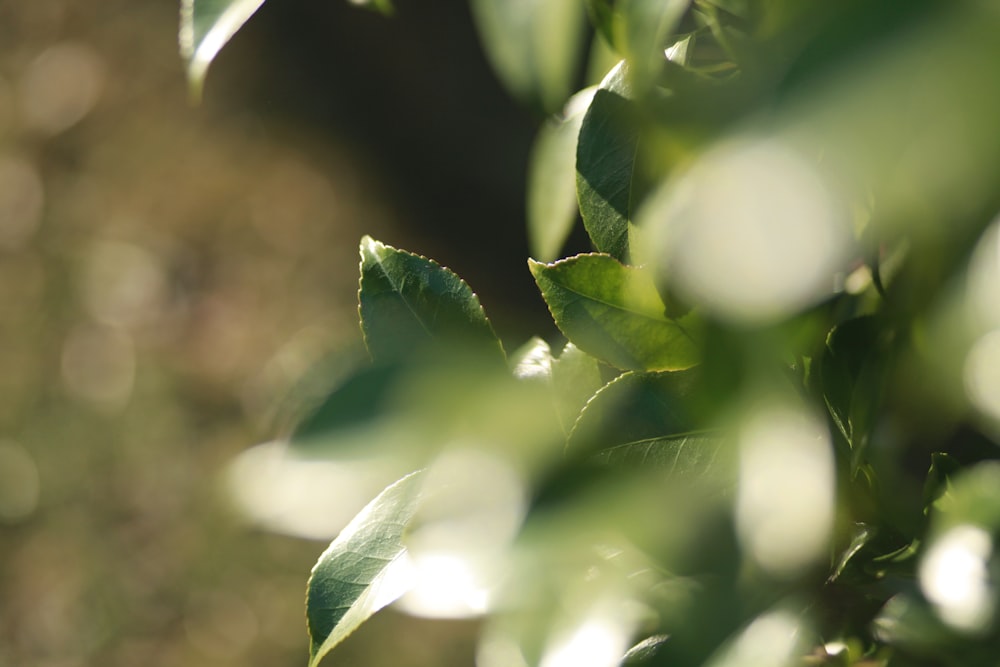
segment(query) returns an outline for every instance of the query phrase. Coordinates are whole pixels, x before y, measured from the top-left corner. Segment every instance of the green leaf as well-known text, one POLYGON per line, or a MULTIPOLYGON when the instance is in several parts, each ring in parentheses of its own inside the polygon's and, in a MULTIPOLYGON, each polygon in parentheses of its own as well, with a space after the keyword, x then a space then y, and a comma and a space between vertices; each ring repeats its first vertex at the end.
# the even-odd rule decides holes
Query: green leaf
POLYGON ((567 449, 572 452, 596 452, 597 461, 617 466, 664 469, 673 474, 688 476, 697 475, 712 467, 719 452, 719 436, 703 427, 691 412, 688 397, 696 378, 693 370, 663 373, 625 373, 602 388, 584 408, 569 438, 567 449))
POLYGON ((307 621, 311 642, 309 667, 317 665, 324 656, 373 614, 405 593, 410 583, 406 574, 406 549, 403 543, 404 532, 417 510, 423 473, 417 472, 407 476, 387 488, 357 515, 323 553, 314 567, 308 584, 307 599, 307 621))
POLYGON ((187 74, 192 97, 196 100, 200 98, 208 68, 211 63, 223 47, 263 4, 265 0, 181 0, 181 18, 179 38, 181 53, 187 64, 187 74))
POLYGON ((870 431, 874 425, 875 414, 886 384, 889 352, 889 334, 873 316, 863 316, 840 324, 830 332, 819 368, 819 374, 824 398, 834 422, 852 449, 852 473, 862 462, 870 431))
POLYGON ((629 63, 629 72, 632 84, 640 91, 645 91, 651 86, 666 60, 664 50, 688 7, 690 0, 620 0, 619 19, 612 28, 619 34, 615 41, 623 46, 624 54, 629 63))
POLYGON ((350 3, 367 9, 371 9, 379 12, 385 15, 391 15, 394 11, 394 6, 391 0, 349 0, 350 3))
POLYGON ((527 186, 527 213, 529 244, 532 255, 544 261, 556 259, 572 229, 578 213, 576 189, 576 163, 577 141, 584 116, 597 87, 590 87, 573 96, 560 116, 552 118, 540 129, 533 148, 529 166, 527 186))
POLYGON ((619 368, 644 371, 685 369, 698 363, 700 319, 694 311, 675 321, 665 315, 665 307, 650 274, 640 268, 625 266, 612 257, 602 254, 582 254, 546 265, 529 259, 529 267, 557 325, 567 338, 583 351, 619 368))
POLYGON ((620 63, 607 76, 594 96, 581 125, 578 138, 576 158, 576 186, 580 209, 585 227, 596 249, 609 254, 625 262, 628 256, 628 228, 638 196, 637 191, 636 170, 640 133, 636 107, 630 99, 630 90, 626 82, 626 68, 620 63))
POLYGON ((572 82, 577 70, 584 32, 584 11, 579 0, 472 0, 471 9, 486 54, 503 83, 515 96, 548 112, 556 111, 563 105, 572 88, 572 82))
POLYGON ((415 351, 434 346, 443 351, 454 345, 503 352, 499 342, 476 296, 468 285, 454 273, 427 258, 394 248, 365 236, 361 243, 361 273, 359 299, 362 331, 370 354, 376 361, 390 361, 411 358, 415 351))
POLYGON ((568 343, 558 358, 552 362, 551 372, 558 416, 565 432, 568 436, 586 402, 603 386, 598 360, 582 351, 572 343, 568 343))

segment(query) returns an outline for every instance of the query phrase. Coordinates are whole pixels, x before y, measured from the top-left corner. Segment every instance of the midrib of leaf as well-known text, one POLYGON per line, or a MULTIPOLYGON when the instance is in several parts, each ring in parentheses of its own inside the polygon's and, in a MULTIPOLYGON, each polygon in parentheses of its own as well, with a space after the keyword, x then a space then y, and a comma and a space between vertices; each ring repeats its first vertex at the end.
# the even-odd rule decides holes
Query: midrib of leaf
POLYGON ((433 338, 433 333, 427 324, 423 320, 414 307, 405 296, 403 290, 403 283, 397 284, 386 269, 383 262, 382 257, 375 252, 372 253, 381 272, 385 277, 388 283, 392 286, 393 290, 411 313, 414 318, 425 332, 429 338, 433 338))
POLYGON ((556 280, 554 278, 550 278, 554 284, 584 299, 599 303, 613 309, 629 314, 644 318, 659 324, 671 324, 676 326, 689 338, 693 339, 690 335, 677 321, 649 313, 631 309, 619 304, 612 303, 593 295, 588 294, 556 280))

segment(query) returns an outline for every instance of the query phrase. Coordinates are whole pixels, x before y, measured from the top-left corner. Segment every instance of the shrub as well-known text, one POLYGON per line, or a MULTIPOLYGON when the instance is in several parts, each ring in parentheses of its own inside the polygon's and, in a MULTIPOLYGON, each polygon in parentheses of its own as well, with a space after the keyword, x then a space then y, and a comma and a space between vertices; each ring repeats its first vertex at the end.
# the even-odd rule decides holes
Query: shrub
MULTIPOLYGON (((483 45, 509 90, 538 110, 566 107, 541 126, 529 171, 529 268, 564 340, 534 339, 506 353, 470 286, 436 262, 365 237, 361 242, 360 319, 371 361, 340 378, 290 440, 304 456, 389 463, 404 475, 372 501, 323 552, 309 579, 307 609, 313 664, 382 606, 395 601, 418 614, 484 616, 479 667, 518 665, 957 665, 992 664, 998 649, 995 539, 1000 529, 1000 466, 995 462, 1000 412, 1000 232, 995 176, 1000 165, 1000 88, 989 68, 1000 58, 1000 13, 986 2, 818 3, 740 0, 473 0, 483 45), (579 61, 584 11, 596 34, 595 63, 611 52, 617 61, 596 85, 568 96, 579 61), (557 260, 574 225, 582 221, 595 251, 557 260)), ((182 39, 196 90, 213 56, 263 1, 184 2, 182 39)))

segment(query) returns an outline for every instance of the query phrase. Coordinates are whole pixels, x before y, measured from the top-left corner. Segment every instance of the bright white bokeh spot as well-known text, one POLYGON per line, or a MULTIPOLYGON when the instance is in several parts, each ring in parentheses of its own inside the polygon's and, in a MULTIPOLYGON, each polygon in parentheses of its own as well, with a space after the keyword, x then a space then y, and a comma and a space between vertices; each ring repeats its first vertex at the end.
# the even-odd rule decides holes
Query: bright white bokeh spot
POLYGON ((802 639, 798 620, 796 616, 786 611, 774 611, 763 615, 754 620, 719 656, 708 663, 712 667, 781 667, 795 663, 802 639))
POLYGON ((933 543, 920 563, 919 580, 923 593, 935 607, 942 621, 960 631, 975 633, 986 630, 992 621, 995 608, 995 596, 987 564, 994 548, 991 537, 984 529, 971 525, 961 525, 950 529, 933 543))
POLYGON ((708 153, 676 184, 659 193, 644 210, 641 225, 652 229, 668 284, 691 300, 729 319, 752 322, 770 321, 809 305, 834 293, 836 273, 843 270, 852 239, 846 209, 833 195, 815 167, 790 148, 773 140, 743 140, 727 141, 708 153))
POLYGON ((556 635, 555 639, 546 651, 541 663, 541 667, 612 667, 619 664, 628 647, 628 642, 632 629, 631 624, 623 622, 620 614, 616 616, 608 609, 598 609, 592 615, 570 631, 556 635))
POLYGON ((488 611, 491 598, 491 588, 495 583, 495 564, 471 559, 468 554, 424 552, 410 555, 410 559, 413 569, 413 587, 396 603, 400 609, 410 614, 434 618, 459 618, 482 615, 488 611))
MULTIPOLYGON (((1000 329, 995 329, 980 337, 973 345, 966 356, 963 371, 964 381, 967 394, 972 404, 987 417, 1000 422, 1000 329)), ((1000 301, 996 307, 1000 310, 1000 301)))
POLYGON ((787 406, 777 405, 759 409, 747 418, 740 429, 739 478, 736 512, 737 528, 741 544, 759 566, 770 574, 780 577, 794 576, 823 556, 830 537, 835 512, 835 475, 831 441, 825 424, 813 415, 787 406))
POLYGON ((459 448, 443 453, 426 471, 425 494, 411 534, 407 539, 407 547, 416 575, 414 588, 397 603, 401 610, 417 616, 455 618, 480 615, 489 611, 495 590, 503 577, 509 549, 520 527, 526 508, 526 491, 522 477, 500 458, 478 450, 459 448))
POLYGON ((235 505, 247 518, 269 530, 308 539, 328 540, 337 535, 348 523, 386 484, 393 475, 374 462, 363 460, 338 462, 309 460, 298 457, 289 451, 287 444, 280 442, 269 442, 248 449, 235 458, 226 471, 226 487, 235 505))

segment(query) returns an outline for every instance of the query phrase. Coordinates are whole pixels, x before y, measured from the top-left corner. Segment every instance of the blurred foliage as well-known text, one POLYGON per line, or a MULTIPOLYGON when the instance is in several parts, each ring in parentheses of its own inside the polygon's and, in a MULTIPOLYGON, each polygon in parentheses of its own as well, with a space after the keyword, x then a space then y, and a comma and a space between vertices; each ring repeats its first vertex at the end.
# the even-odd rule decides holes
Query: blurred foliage
MULTIPOLYGON (((288 465, 349 466, 371 486, 421 468, 388 488, 352 520, 315 567, 307 605, 315 662, 390 599, 417 616, 482 618, 478 666, 745 665, 990 665, 998 645, 996 439, 1000 429, 1000 280, 994 175, 1000 165, 1000 89, 982 66, 1000 56, 994 38, 1000 15, 990 3, 845 3, 821 6, 781 0, 594 0, 584 4, 601 45, 593 61, 604 61, 609 48, 621 58, 597 86, 571 97, 566 83, 579 25, 561 3, 482 2, 473 5, 485 49, 509 89, 535 108, 567 107, 541 130, 529 172, 528 224, 533 250, 549 262, 568 241, 577 212, 595 251, 529 267, 565 343, 560 356, 540 337, 516 349, 498 341, 469 285, 435 262, 365 238, 361 246, 360 322, 372 360, 312 387, 314 408, 279 454, 288 465), (504 369, 495 354, 512 348, 504 369)), ((340 495, 355 505, 361 490, 355 486, 340 495)))

